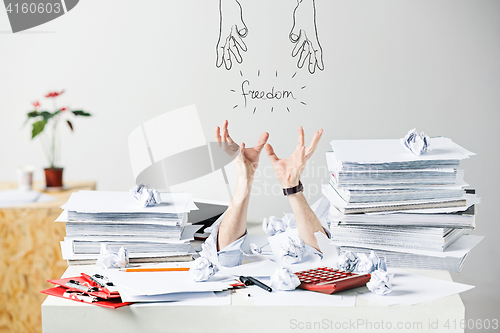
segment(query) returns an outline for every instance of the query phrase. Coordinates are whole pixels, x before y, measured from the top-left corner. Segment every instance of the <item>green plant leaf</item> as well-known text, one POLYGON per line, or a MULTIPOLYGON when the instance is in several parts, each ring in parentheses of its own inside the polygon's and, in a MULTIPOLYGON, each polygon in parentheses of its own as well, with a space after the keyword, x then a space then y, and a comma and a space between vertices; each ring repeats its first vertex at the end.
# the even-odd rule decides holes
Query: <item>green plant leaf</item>
POLYGON ((38 121, 33 124, 32 135, 32 139, 42 132, 43 131, 45 126, 47 122, 46 120, 42 120, 38 121))
POLYGON ((74 130, 73 127, 72 123, 68 120, 67 121, 68 125, 72 131, 74 130))
POLYGON ((31 118, 36 117, 40 115, 38 111, 34 110, 36 111, 32 111, 27 114, 28 118, 31 118))
POLYGON ((55 115, 56 114, 53 114, 47 111, 42 111, 40 114, 43 118, 46 122, 47 121, 55 115))
POLYGON ((86 112, 82 110, 76 110, 71 112, 76 116, 87 116, 85 117, 91 116, 91 114, 86 112))

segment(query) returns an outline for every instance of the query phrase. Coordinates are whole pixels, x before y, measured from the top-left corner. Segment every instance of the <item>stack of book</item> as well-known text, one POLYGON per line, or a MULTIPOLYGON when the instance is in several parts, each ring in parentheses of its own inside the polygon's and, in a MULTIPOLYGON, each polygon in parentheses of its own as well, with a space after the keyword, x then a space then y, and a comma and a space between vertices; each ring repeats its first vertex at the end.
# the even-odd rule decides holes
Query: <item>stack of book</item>
POLYGON ((194 232, 200 227, 187 224, 189 211, 197 209, 189 194, 183 193, 161 193, 162 202, 158 205, 151 207, 143 207, 127 192, 85 191, 73 193, 66 204, 61 207, 65 210, 55 222, 66 222, 66 236, 61 243, 63 257, 70 265, 95 263, 100 253, 101 243, 106 243, 111 251, 118 252, 121 246, 127 249, 131 263, 159 262, 190 259, 190 242, 193 238, 194 232))
POLYGON ((468 184, 463 181, 463 170, 459 170, 460 161, 474 154, 454 143, 451 139, 439 137, 430 139, 430 150, 425 154, 418 156, 406 149, 399 140, 335 140, 331 142, 332 151, 326 153, 328 168, 331 174, 329 184, 323 184, 323 192, 331 204, 329 220, 332 242, 338 245, 343 251, 366 252, 373 250, 386 257, 389 265, 395 267, 445 269, 455 271, 460 271, 467 256, 468 250, 457 259, 446 255, 446 250, 458 241, 457 247, 461 249, 475 243, 470 240, 472 236, 465 236, 466 230, 475 228, 475 205, 478 201, 473 191, 465 191, 468 184), (430 260, 426 257, 451 259, 430 260))

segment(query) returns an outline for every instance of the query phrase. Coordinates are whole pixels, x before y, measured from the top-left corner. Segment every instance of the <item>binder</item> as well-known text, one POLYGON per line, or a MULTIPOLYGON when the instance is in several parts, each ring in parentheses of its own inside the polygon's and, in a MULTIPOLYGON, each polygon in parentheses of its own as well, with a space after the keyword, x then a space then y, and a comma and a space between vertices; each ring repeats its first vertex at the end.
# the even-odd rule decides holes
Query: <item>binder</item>
POLYGON ((107 280, 106 278, 102 279, 103 277, 96 274, 91 277, 83 273, 80 276, 67 278, 47 280, 47 281, 56 285, 55 287, 41 291, 41 292, 49 295, 85 303, 113 309, 133 304, 129 302, 122 302, 119 293, 116 291, 110 291, 105 285, 112 285, 112 283, 106 284, 107 280))
POLYGON ((92 298, 87 297, 80 292, 72 291, 66 288, 60 286, 56 286, 56 287, 40 291, 42 293, 53 296, 59 297, 76 301, 108 308, 114 309, 132 304, 133 303, 127 302, 122 302, 121 298, 99 299, 92 301, 88 300, 92 298))

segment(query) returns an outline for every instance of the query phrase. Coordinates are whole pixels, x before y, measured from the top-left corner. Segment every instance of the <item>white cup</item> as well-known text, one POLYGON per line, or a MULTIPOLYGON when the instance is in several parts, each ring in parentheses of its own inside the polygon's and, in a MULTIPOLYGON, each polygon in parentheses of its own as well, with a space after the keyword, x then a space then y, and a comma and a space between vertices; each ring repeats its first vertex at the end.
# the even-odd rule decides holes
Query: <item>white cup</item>
POLYGON ((27 166, 23 167, 18 167, 17 169, 18 185, 19 190, 24 191, 28 191, 32 190, 33 182, 33 176, 34 168, 31 166, 27 166))

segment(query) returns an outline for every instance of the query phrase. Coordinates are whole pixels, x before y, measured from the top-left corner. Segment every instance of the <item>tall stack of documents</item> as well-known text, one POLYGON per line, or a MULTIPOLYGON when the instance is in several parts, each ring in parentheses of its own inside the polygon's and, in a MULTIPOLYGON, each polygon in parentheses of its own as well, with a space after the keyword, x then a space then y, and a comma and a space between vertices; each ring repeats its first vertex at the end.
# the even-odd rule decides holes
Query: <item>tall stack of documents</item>
POLYGON ((198 209, 188 193, 161 193, 162 202, 158 205, 151 207, 143 207, 127 192, 87 191, 80 191, 72 194, 67 203, 61 207, 65 210, 55 222, 66 222, 66 237, 61 243, 63 257, 70 264, 77 264, 95 262, 100 253, 101 243, 106 243, 110 250, 117 252, 121 246, 127 249, 131 262, 156 262, 169 261, 175 258, 180 259, 186 259, 189 255, 191 241, 196 228, 187 224, 189 210, 198 209))
MULTIPOLYGON (((439 137, 429 139, 431 149, 425 154, 418 156, 406 149, 399 140, 335 140, 331 142, 332 151, 326 153, 328 168, 331 174, 328 184, 323 184, 323 192, 331 204, 329 221, 332 241, 345 250, 360 252, 368 252, 373 249, 387 258, 388 264, 397 267, 448 269, 454 271, 460 271, 468 252, 457 259, 428 260, 428 258, 442 258, 443 253, 466 234, 466 230, 475 228, 475 205, 478 201, 474 193, 466 193, 465 188, 469 185, 463 181, 464 170, 459 170, 460 161, 468 158, 474 154, 458 145, 448 138, 439 137)), ((463 240, 457 247, 466 246, 463 240)))

